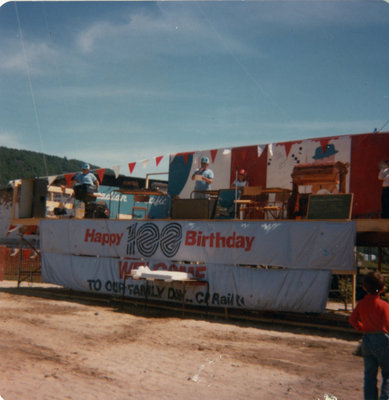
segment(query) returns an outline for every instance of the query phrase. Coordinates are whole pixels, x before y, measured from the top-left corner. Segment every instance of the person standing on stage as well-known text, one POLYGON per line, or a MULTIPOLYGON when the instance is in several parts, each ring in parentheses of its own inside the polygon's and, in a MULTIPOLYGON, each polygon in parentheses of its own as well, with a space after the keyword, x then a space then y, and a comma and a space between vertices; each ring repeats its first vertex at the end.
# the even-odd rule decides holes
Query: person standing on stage
POLYGON ((381 218, 389 218, 389 160, 387 160, 383 163, 382 163, 378 177, 378 179, 383 181, 382 186, 381 202, 382 206, 381 214, 381 218))
POLYGON ((196 191, 207 191, 211 189, 211 185, 214 178, 214 172, 208 168, 209 164, 209 158, 204 156, 200 159, 201 164, 200 168, 196 169, 192 176, 192 180, 194 180, 195 182, 194 192, 195 190, 194 197, 196 199, 202 199, 210 197, 205 193, 196 193, 196 191))
POLYGON ((244 187, 248 186, 247 175, 246 171, 244 169, 240 169, 238 173, 237 179, 235 179, 231 186, 233 188, 241 189, 244 187))

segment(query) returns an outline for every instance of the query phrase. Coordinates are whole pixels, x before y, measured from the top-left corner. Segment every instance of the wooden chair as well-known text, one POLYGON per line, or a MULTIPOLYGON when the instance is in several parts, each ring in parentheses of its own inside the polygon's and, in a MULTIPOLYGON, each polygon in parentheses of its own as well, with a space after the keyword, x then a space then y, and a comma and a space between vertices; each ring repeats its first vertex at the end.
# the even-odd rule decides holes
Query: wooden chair
POLYGON ((269 196, 269 200, 265 206, 263 208, 265 219, 278 219, 282 218, 283 202, 282 194, 280 193, 274 193, 269 196))
POLYGON ((235 201, 240 207, 240 211, 244 211, 244 219, 254 219, 263 218, 263 206, 267 201, 268 195, 264 194, 261 186, 248 186, 243 188, 243 190, 240 199, 235 201))
POLYGON ((265 219, 281 219, 285 217, 284 214, 287 209, 287 203, 290 196, 291 191, 286 189, 274 189, 274 193, 271 193, 272 189, 268 189, 269 193, 269 198, 267 204, 263 208, 265 219))

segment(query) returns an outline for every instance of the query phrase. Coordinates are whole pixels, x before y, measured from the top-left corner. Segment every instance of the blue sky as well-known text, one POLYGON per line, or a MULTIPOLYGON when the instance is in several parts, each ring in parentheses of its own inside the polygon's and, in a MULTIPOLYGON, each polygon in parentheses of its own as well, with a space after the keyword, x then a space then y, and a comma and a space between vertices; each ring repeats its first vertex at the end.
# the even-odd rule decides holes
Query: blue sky
POLYGON ((120 164, 122 173, 129 174, 128 162, 138 162, 133 175, 142 176, 152 169, 157 172, 168 171, 167 155, 179 152, 259 144, 315 137, 371 132, 376 128, 389 128, 389 75, 389 4, 380 0, 352 1, 290 0, 286 1, 174 2, 8 2, 0 7, 0 145, 80 159, 107 168, 120 164), (166 156, 157 169, 153 157, 166 156), (151 159, 149 166, 144 170, 140 161, 151 159))

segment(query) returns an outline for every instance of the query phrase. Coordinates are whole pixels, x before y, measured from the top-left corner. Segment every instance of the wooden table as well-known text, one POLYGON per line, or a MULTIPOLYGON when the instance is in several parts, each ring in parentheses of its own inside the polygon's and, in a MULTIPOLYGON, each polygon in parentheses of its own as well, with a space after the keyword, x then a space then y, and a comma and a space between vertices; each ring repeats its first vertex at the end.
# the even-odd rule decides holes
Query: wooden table
MULTIPOLYGON (((208 196, 210 197, 208 198, 212 198, 216 199, 217 198, 219 194, 219 190, 193 190, 191 193, 190 198, 192 199, 194 194, 204 194, 204 196, 208 196)), ((203 197, 205 198, 207 197, 203 197)))
POLYGON ((273 219, 282 219, 287 206, 287 202, 292 191, 291 189, 277 188, 264 188, 264 189, 257 187, 253 191, 254 187, 243 188, 241 199, 235 201, 235 203, 247 209, 247 215, 251 217, 254 210, 254 215, 257 213, 263 213, 264 219, 269 219, 269 217, 273 217, 273 219), (273 201, 269 201, 269 195, 274 194, 275 199, 273 201))

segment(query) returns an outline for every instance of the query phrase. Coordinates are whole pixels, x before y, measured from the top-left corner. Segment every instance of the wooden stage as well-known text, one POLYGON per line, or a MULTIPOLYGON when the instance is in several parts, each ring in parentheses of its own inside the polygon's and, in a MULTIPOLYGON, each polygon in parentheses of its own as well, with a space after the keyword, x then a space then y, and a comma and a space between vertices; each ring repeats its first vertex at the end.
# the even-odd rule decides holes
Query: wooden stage
POLYGON ((389 247, 389 219, 358 219, 354 220, 357 224, 357 236, 356 245, 359 246, 384 247, 389 247))

